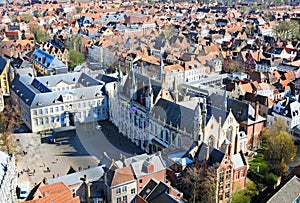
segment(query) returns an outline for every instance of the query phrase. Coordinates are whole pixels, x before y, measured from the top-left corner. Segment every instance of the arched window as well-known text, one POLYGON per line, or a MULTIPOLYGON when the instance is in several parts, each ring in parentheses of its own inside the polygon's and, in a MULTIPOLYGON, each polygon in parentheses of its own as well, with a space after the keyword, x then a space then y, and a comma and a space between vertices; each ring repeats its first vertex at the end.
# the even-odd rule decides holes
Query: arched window
POLYGON ((169 132, 170 131, 166 130, 165 137, 166 143, 170 144, 168 143, 170 143, 170 139, 169 132))
POLYGON ((211 134, 208 140, 208 145, 210 146, 214 146, 214 139, 212 135, 211 134))
POLYGON ((231 143, 232 141, 233 127, 231 126, 227 129, 226 133, 226 137, 231 143))

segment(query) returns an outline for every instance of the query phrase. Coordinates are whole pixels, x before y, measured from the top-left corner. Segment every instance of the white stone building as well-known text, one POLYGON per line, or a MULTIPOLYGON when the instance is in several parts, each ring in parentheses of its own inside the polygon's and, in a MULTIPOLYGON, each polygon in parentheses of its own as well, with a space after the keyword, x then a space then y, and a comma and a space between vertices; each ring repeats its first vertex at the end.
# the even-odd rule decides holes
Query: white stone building
POLYGON ((104 85, 105 84, 95 79, 84 73, 75 72, 77 73, 72 73, 34 78, 27 75, 20 75, 16 76, 11 85, 12 95, 12 101, 19 106, 25 124, 34 132, 36 132, 73 125, 77 125, 81 123, 108 119, 108 103, 104 85))

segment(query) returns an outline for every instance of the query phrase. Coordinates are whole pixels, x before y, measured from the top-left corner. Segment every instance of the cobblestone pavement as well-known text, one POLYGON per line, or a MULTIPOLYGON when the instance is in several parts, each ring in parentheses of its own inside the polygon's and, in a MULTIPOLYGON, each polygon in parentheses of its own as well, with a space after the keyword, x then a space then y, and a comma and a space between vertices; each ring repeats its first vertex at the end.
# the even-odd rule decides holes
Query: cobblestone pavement
POLYGON ((16 156, 17 162, 17 171, 19 173, 18 186, 28 182, 31 189, 34 185, 34 184, 42 181, 44 177, 50 179, 59 175, 65 175, 70 167, 71 165, 76 171, 80 167, 84 169, 97 166, 104 152, 107 152, 108 155, 116 160, 120 158, 121 153, 127 157, 143 153, 143 151, 141 150, 124 137, 119 136, 118 129, 108 121, 101 122, 102 130, 97 130, 95 126, 99 123, 90 123, 77 126, 77 136, 70 136, 66 135, 57 139, 58 144, 51 144, 42 142, 41 135, 33 133, 22 133, 14 134, 14 139, 16 140, 17 150, 20 154, 16 156), (48 166, 51 171, 50 172, 46 171, 48 166))
POLYGON ((80 166, 83 170, 89 166, 94 168, 99 162, 96 157, 91 156, 87 153, 77 137, 64 138, 61 140, 61 144, 55 144, 41 143, 41 139, 40 135, 36 134, 29 133, 27 134, 16 134, 14 139, 19 139, 18 144, 17 150, 21 152, 17 157, 17 171, 19 174, 18 185, 20 186, 25 183, 29 182, 30 188, 34 187, 34 184, 42 181, 44 177, 50 179, 59 175, 65 175, 71 166, 76 170, 78 170, 80 166), (47 166, 50 170, 50 172, 47 171, 47 166), (26 152, 25 156, 22 152, 24 151, 26 152))

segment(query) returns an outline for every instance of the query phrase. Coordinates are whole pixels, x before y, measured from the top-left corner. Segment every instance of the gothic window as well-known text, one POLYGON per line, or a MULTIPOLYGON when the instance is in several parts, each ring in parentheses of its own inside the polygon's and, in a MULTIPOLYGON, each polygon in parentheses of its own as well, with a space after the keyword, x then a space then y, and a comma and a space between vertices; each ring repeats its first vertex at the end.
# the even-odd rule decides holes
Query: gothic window
POLYGON ((213 143, 214 139, 212 135, 211 135, 208 140, 208 145, 210 146, 214 146, 214 141, 213 143))
POLYGON ((169 136, 169 132, 167 130, 165 133, 165 137, 166 143, 170 143, 169 136))
POLYGON ((231 126, 227 129, 226 133, 226 137, 231 143, 232 141, 232 139, 233 127, 231 126))

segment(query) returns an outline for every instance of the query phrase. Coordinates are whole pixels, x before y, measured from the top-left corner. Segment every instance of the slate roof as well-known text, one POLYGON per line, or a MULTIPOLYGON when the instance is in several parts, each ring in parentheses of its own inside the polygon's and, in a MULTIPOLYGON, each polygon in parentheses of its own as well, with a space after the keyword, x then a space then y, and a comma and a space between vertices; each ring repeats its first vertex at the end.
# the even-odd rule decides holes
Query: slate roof
POLYGON ((268 203, 277 203, 290 202, 294 202, 294 200, 298 199, 299 201, 300 184, 300 180, 297 176, 293 176, 290 180, 281 187, 278 192, 273 195, 267 202, 268 203))
POLYGON ((253 102, 257 102, 258 100, 259 104, 261 104, 269 107, 273 105, 272 99, 271 101, 267 96, 259 95, 257 95, 253 93, 246 92, 246 94, 244 96, 244 100, 253 102))
POLYGON ((7 63, 7 62, 1 55, 0 58, 0 76, 2 74, 4 70, 7 63))
POLYGON ((54 69, 56 69, 59 73, 59 69, 66 69, 67 67, 65 64, 54 56, 43 50, 39 48, 38 48, 31 54, 30 59, 32 60, 43 67, 47 70, 51 71, 54 69))
POLYGON ((200 160, 198 161, 203 162, 205 159, 207 151, 206 151, 208 147, 209 152, 208 165, 209 166, 211 166, 218 163, 221 163, 225 155, 225 153, 213 147, 207 145, 206 143, 202 142, 197 151, 194 158, 197 160, 200 160))
POLYGON ((166 167, 165 166, 163 161, 161 157, 156 155, 149 155, 148 159, 144 160, 139 160, 141 161, 134 162, 130 164, 131 166, 135 177, 138 178, 151 174, 156 173, 160 171, 165 170, 166 167), (144 169, 144 164, 148 165, 147 164, 149 163, 154 165, 154 170, 151 172, 147 173, 144 169))
POLYGON ((61 176, 57 178, 47 180, 50 185, 52 183, 63 182, 67 185, 70 186, 78 183, 82 183, 83 181, 80 179, 83 178, 85 174, 86 176, 86 181, 89 182, 93 182, 99 180, 103 175, 104 174, 103 165, 102 166, 98 166, 93 168, 91 168, 78 172, 67 175, 61 176))
POLYGON ((171 123, 173 127, 179 127, 179 129, 184 130, 184 129, 189 133, 193 133, 194 115, 194 110, 191 109, 177 104, 173 102, 169 101, 165 99, 159 99, 153 108, 150 114, 153 117, 162 121, 164 121, 169 124, 171 123))
MULTIPOLYGON (((149 92, 149 77, 147 77, 138 73, 134 73, 134 76, 137 87, 137 100, 136 100, 138 103, 142 94, 142 89, 144 83, 145 91, 146 96, 149 92)), ((128 97, 130 97, 130 89, 132 88, 132 84, 133 72, 130 72, 124 84, 122 94, 130 99, 133 99, 128 97)), ((150 79, 153 96, 153 101, 155 101, 161 89, 161 83, 155 80, 150 79)))
POLYGON ((170 194, 169 193, 169 186, 162 182, 159 182, 156 186, 151 192, 145 199, 148 203, 155 203, 159 202, 168 203, 178 203, 182 202, 174 197, 170 194))
POLYGON ((11 90, 15 92, 28 106, 34 107, 51 105, 56 102, 64 102, 62 99, 62 95, 67 94, 73 94, 73 101, 84 99, 95 98, 96 94, 104 95, 103 88, 103 84, 84 73, 79 73, 75 72, 77 73, 73 73, 54 75, 41 77, 37 78, 33 78, 28 75, 17 75, 14 79, 11 86, 11 90), (65 90, 58 92, 54 92, 50 89, 53 86, 62 81, 68 83, 75 83, 76 88, 69 90, 65 90))

